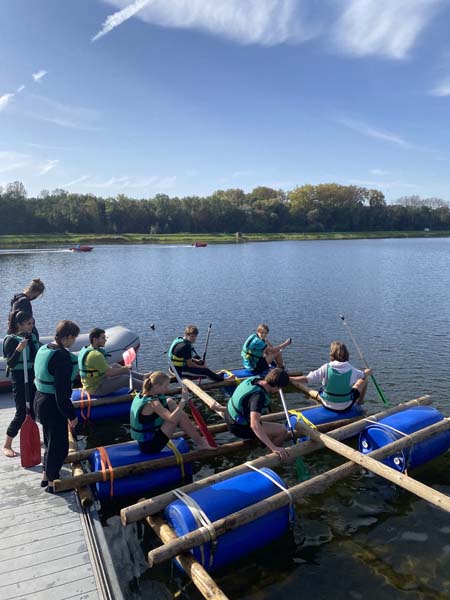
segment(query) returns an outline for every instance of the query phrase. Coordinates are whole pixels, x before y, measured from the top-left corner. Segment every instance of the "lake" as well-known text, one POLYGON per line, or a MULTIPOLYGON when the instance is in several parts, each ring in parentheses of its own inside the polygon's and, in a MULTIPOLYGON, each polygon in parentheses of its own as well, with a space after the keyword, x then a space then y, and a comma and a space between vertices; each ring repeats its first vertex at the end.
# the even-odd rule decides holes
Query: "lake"
MULTIPOLYGON (((166 359, 149 325, 153 322, 166 345, 191 322, 200 328, 198 350, 202 351, 207 325, 213 323, 207 359, 212 369, 239 366, 241 344, 260 321, 270 324, 269 340, 277 344, 291 335, 293 343, 284 353, 287 368, 307 371, 326 362, 330 340, 341 339, 347 343, 353 364, 362 366, 339 315, 343 314, 386 396, 395 404, 430 392, 435 406, 450 415, 448 324, 450 320, 450 238, 252 243, 195 248, 188 246, 97 246, 92 253, 73 253, 66 251, 0 251, 0 316, 5 330, 10 298, 36 276, 47 284, 44 296, 32 303, 40 334, 51 334, 58 319, 74 319, 84 332, 93 326, 124 325, 140 334, 139 370, 166 368, 166 359)), ((218 583, 231 598, 274 599, 287 594, 296 597, 305 590, 317 597, 368 599, 384 597, 412 600, 450 597, 448 520, 444 514, 380 479, 359 475, 333 486, 327 493, 313 497, 298 513, 294 531, 274 548, 218 575, 218 583)), ((138 598, 152 593, 155 599, 169 597, 181 583, 169 567, 147 570, 141 548, 148 548, 150 535, 141 525, 121 530, 116 517, 109 517, 106 530, 116 555, 122 580, 128 579, 128 598, 138 598)), ((450 494, 450 459, 446 455, 414 475, 424 482, 450 494)), ((314 475, 340 463, 328 453, 320 452, 305 461, 314 475)), ((218 465, 213 460, 198 472, 199 477, 235 463, 228 458, 218 465)), ((370 383, 366 402, 371 411, 382 409, 370 383)), ((296 483, 292 467, 283 467, 279 472, 288 484, 296 483)), ((119 423, 108 430, 116 440, 126 434, 119 423)), ((186 590, 187 597, 198 598, 191 585, 186 590)), ((295 405, 296 396, 289 395, 289 404, 295 405)))

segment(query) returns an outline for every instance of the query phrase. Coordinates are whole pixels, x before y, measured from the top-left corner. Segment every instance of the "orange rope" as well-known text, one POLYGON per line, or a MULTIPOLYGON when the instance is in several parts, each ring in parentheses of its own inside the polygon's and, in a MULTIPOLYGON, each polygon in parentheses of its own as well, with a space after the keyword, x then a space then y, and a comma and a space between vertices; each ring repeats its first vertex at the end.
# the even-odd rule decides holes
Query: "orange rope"
POLYGON ((91 409, 91 396, 89 392, 83 388, 81 388, 80 399, 80 414, 83 421, 88 421, 90 417, 91 409), (87 409, 86 414, 85 416, 84 409, 84 392, 86 392, 87 398, 87 409))
POLYGON ((102 478, 105 482, 109 479, 110 482, 110 496, 113 497, 114 495, 113 487, 114 485, 114 471, 108 454, 105 447, 96 447, 99 453, 102 473, 102 478), (109 473, 109 477, 108 479, 107 469, 109 473))

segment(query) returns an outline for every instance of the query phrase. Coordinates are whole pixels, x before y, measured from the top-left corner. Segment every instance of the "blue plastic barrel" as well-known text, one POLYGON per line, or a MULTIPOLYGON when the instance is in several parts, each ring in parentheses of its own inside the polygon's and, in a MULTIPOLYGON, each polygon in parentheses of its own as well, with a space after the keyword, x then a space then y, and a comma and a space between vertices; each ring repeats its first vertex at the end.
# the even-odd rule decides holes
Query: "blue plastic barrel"
MULTIPOLYGON (((114 480, 113 485, 113 497, 119 497, 142 494, 166 487, 172 487, 183 483, 183 476, 179 465, 161 469, 114 480)), ((173 452, 167 446, 160 453, 146 454, 142 453, 137 442, 118 444, 105 447, 113 467, 123 466, 173 456, 173 452)), ((111 499, 111 493, 110 480, 95 483, 98 496, 101 500, 111 499)), ((97 449, 91 457, 91 470, 96 472, 102 470, 99 451, 97 449)), ((191 450, 183 438, 172 440, 179 452, 183 454, 191 450)), ((185 479, 189 481, 192 476, 192 463, 185 463, 184 468, 185 479)))
MULTIPOLYGON (((385 418, 376 423, 369 423, 361 433, 359 440, 359 448, 362 453, 367 454, 390 443, 403 437, 402 433, 407 434, 413 433, 440 421, 445 417, 435 408, 428 406, 421 406, 405 410, 385 418)), ((429 461, 450 449, 450 431, 444 431, 433 436, 384 459, 383 463, 401 472, 417 467, 429 461)))
MULTIPOLYGON (((314 407, 306 410, 303 413, 305 417, 315 425, 319 425, 336 421, 356 418, 362 416, 363 413, 360 404, 354 404, 349 410, 342 412, 336 412, 321 406, 314 407)), ((290 422, 292 427, 295 428, 299 418, 296 414, 290 414, 290 422)))
MULTIPOLYGON (((82 416, 80 407, 76 409, 76 415, 81 423, 85 420, 96 421, 113 418, 129 417, 132 399, 118 403, 107 404, 99 406, 92 405, 89 411, 87 397, 85 392, 84 396, 85 406, 83 410, 84 417, 82 416), (86 419, 87 414, 89 414, 89 418, 86 419)), ((129 394, 129 387, 123 387, 107 395, 108 398, 122 396, 129 394)), ((72 392, 71 400, 74 402, 81 400, 81 388, 75 388, 72 392)), ((91 400, 107 397, 107 396, 102 396, 91 394, 91 400)))
MULTIPOLYGON (((286 506, 248 523, 217 538, 217 544, 206 543, 203 547, 196 547, 190 551, 197 560, 209 571, 213 571, 241 558, 281 536, 288 529, 290 520, 290 507, 286 506)), ((280 488, 259 472, 251 471, 190 493, 190 497, 200 506, 211 522, 217 520, 272 496, 280 492, 280 488)), ((188 506, 182 501, 177 499, 165 508, 164 516, 179 537, 197 529, 198 525, 188 506)), ((283 480, 270 469, 264 468, 262 470, 284 487, 283 480)))

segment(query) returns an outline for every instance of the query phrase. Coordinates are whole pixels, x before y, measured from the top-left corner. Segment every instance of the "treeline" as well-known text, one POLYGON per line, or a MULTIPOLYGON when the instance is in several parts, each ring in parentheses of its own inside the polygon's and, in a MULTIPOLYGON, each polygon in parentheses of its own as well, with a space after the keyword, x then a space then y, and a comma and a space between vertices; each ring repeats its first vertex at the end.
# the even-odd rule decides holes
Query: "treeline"
POLYGON ((103 198, 88 194, 70 193, 61 189, 41 192, 37 198, 28 198, 22 182, 12 182, 0 191, 0 234, 102 233, 107 234, 134 233, 232 233, 236 231, 254 233, 389 231, 435 229, 450 230, 450 211, 448 203, 438 198, 421 199, 417 196, 403 197, 394 204, 386 204, 384 196, 379 190, 333 184, 305 185, 288 192, 260 186, 249 193, 236 189, 220 190, 207 197, 190 196, 181 198, 160 194, 148 199, 133 199, 121 194, 114 198, 103 198))

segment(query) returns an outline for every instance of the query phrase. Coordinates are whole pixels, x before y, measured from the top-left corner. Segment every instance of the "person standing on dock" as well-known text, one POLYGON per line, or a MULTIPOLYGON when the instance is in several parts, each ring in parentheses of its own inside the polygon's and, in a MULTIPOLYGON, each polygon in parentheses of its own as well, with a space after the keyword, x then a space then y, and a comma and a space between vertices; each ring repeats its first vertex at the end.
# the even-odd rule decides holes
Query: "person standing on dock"
POLYGON ((35 396, 34 405, 37 420, 42 424, 44 440, 43 477, 41 484, 50 493, 54 493, 53 481, 59 478, 61 468, 68 452, 68 425, 73 430, 78 422, 75 411, 71 401, 72 385, 78 373, 78 366, 77 357, 69 351, 80 331, 79 326, 71 321, 64 320, 57 323, 54 342, 40 348, 35 359, 35 384, 37 391, 35 396))
POLYGON ((282 447, 283 442, 289 437, 289 433, 285 426, 280 423, 262 421, 260 416, 269 413, 270 395, 278 392, 289 385, 289 376, 285 370, 280 368, 274 368, 264 378, 258 377, 250 377, 239 384, 228 402, 225 414, 225 418, 229 431, 239 438, 248 439, 258 438, 271 452, 275 452, 283 459, 288 457, 287 450, 282 447))
POLYGON ((256 333, 251 334, 244 343, 241 353, 244 368, 250 370, 256 374, 264 373, 269 370, 271 364, 275 363, 276 367, 283 368, 282 350, 293 342, 290 337, 278 346, 273 346, 267 338, 269 331, 268 325, 262 323, 257 326, 256 333))
POLYGON ((310 372, 305 376, 290 377, 290 382, 297 387, 296 383, 310 385, 323 384, 318 393, 318 398, 324 407, 335 412, 344 412, 348 410, 356 403, 363 404, 368 383, 367 379, 372 373, 371 369, 366 368, 364 371, 357 369, 348 361, 349 353, 345 344, 339 341, 333 341, 330 345, 330 362, 326 363, 316 370, 310 372))
POLYGON ((166 445, 175 431, 179 427, 194 441, 198 449, 213 449, 204 438, 200 435, 183 410, 187 400, 184 396, 187 390, 183 388, 182 398, 178 404, 171 398, 165 398, 170 379, 168 375, 161 371, 155 371, 143 383, 142 392, 134 397, 131 407, 130 420, 130 436, 139 443, 140 448, 143 453, 159 453, 166 445))
MULTIPOLYGON (((84 389, 92 395, 101 396, 107 396, 120 389, 130 385, 130 367, 121 365, 117 363, 110 365, 107 361, 108 355, 104 349, 107 340, 105 330, 97 327, 90 330, 89 337, 90 345, 86 346, 79 351, 78 358, 78 362, 82 385, 84 389)), ((145 378, 148 374, 143 374, 136 371, 132 371, 132 379, 133 389, 140 390, 145 378)))
MULTIPOLYGON (((15 294, 11 301, 11 306, 10 313, 20 310, 29 314, 33 317, 33 311, 31 302, 41 296, 45 289, 45 284, 39 279, 37 278, 32 280, 28 286, 21 293, 15 294)), ((38 332, 34 324, 33 332, 38 339, 39 337, 38 332)))
MULTIPOLYGON (((7 362, 7 372, 11 374, 12 386, 12 392, 16 408, 14 417, 7 429, 3 453, 6 457, 11 458, 18 455, 12 448, 12 442, 17 435, 26 417, 26 393, 24 373, 24 353, 26 353, 28 373, 28 398, 33 399, 35 394, 34 379, 34 360, 40 345, 39 340, 33 332, 34 320, 31 314, 21 310, 17 310, 10 313, 8 334, 3 341, 3 354, 7 362)), ((34 417, 33 409, 30 407, 32 417, 34 417)))
POLYGON ((195 325, 187 325, 185 329, 183 337, 177 337, 172 343, 168 351, 170 359, 180 377, 192 376, 196 378, 205 377, 212 379, 214 381, 221 381, 225 378, 225 373, 221 372, 216 373, 208 368, 206 364, 197 353, 193 345, 197 338, 199 331, 195 325))

